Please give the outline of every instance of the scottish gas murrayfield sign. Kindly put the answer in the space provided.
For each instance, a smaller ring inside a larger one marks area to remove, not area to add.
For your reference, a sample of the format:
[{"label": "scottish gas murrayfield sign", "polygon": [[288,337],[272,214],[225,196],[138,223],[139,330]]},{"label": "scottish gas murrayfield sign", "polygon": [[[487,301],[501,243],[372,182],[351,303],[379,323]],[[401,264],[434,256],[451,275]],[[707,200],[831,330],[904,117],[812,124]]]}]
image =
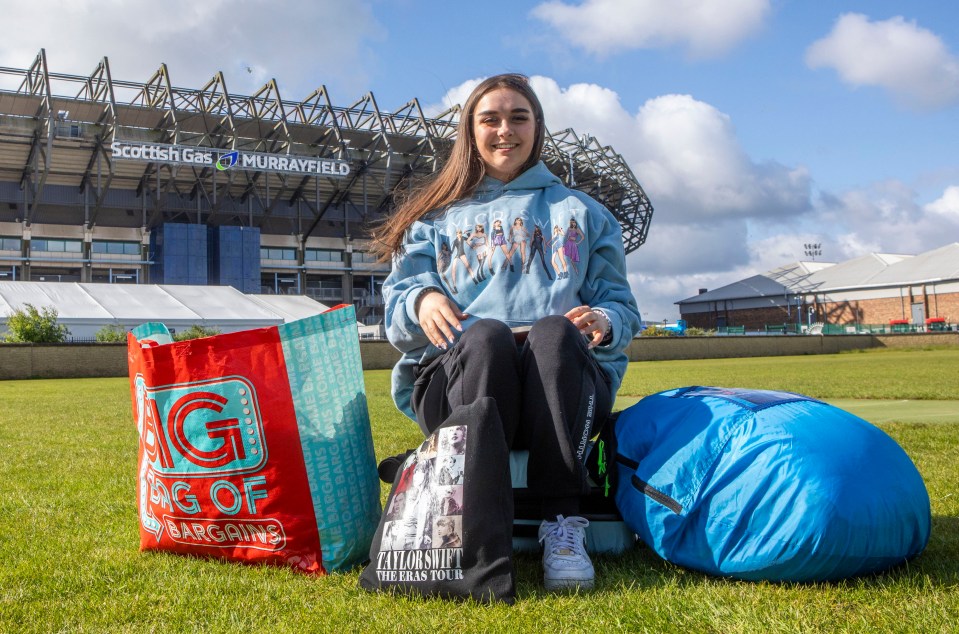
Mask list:
[{"label": "scottish gas murrayfield sign", "polygon": [[113,141],[111,145],[112,158],[116,160],[142,161],[176,165],[186,165],[202,167],[214,167],[219,171],[227,171],[233,169],[248,171],[263,171],[304,175],[314,175],[337,178],[346,177],[350,171],[349,163],[341,160],[262,153],[193,146],[120,141]]}]

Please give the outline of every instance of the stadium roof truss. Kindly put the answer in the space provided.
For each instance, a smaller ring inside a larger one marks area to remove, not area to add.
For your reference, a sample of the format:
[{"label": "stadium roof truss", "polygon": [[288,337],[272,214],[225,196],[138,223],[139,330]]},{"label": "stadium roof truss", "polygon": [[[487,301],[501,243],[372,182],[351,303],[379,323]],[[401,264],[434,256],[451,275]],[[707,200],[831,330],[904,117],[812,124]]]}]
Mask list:
[{"label": "stadium roof truss", "polygon": [[[257,226],[265,233],[349,236],[350,221],[360,225],[389,211],[394,189],[410,176],[435,172],[453,144],[460,110],[458,105],[428,119],[416,98],[394,112],[381,111],[372,92],[346,107],[335,107],[323,85],[301,102],[284,101],[274,79],[251,96],[231,94],[221,71],[199,89],[175,88],[165,63],[144,83],[114,80],[106,57],[88,77],[50,73],[44,49],[27,70],[0,67],[0,202],[7,202],[17,221],[79,224],[78,207],[83,209],[83,224],[89,229],[96,225],[153,227],[167,220]],[[654,208],[621,155],[593,138],[568,129],[547,135],[542,160],[570,186],[583,191],[605,204],[621,223],[627,254],[645,242]],[[329,174],[297,174],[266,170],[218,170],[215,165],[116,160],[110,146],[116,141],[186,146],[226,152],[238,151],[345,161],[351,167],[345,177]],[[19,191],[15,201],[8,186],[15,181]]]}]

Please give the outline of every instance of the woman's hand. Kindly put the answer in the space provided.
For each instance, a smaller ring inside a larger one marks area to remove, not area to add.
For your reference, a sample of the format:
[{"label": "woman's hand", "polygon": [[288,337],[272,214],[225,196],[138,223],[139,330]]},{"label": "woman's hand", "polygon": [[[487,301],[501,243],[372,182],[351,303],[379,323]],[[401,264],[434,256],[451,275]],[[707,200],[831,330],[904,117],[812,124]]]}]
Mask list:
[{"label": "woman's hand", "polygon": [[572,309],[564,315],[578,328],[580,332],[590,340],[587,348],[591,349],[602,343],[611,326],[606,317],[601,312],[595,311],[590,307],[584,305]]},{"label": "woman's hand", "polygon": [[454,327],[459,333],[463,330],[460,321],[469,316],[461,311],[445,294],[436,290],[428,291],[420,301],[417,316],[419,323],[430,342],[438,348],[446,350],[449,343],[455,342]]}]

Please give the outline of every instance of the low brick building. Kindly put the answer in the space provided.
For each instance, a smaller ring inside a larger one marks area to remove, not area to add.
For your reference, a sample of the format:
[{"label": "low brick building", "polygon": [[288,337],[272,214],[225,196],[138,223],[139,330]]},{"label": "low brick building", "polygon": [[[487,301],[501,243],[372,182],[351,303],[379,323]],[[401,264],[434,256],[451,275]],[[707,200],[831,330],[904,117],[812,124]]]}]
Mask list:
[{"label": "low brick building", "polygon": [[677,302],[682,318],[691,326],[709,329],[740,326],[750,330],[764,330],[768,327],[786,325],[795,329],[815,323],[842,325],[881,325],[896,321],[914,325],[925,325],[928,319],[941,319],[947,324],[959,323],[959,241],[918,255],[870,254],[840,263],[798,262],[709,291],[703,289],[700,294]]}]

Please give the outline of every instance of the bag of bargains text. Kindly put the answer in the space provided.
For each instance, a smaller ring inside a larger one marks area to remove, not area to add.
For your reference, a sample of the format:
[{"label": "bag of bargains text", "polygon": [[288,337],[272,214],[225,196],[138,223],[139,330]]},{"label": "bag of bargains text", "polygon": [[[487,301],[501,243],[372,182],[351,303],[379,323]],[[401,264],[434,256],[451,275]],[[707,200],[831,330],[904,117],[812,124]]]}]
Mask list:
[{"label": "bag of bargains text", "polygon": [[128,336],[128,357],[133,411],[139,434],[138,491],[141,549],[221,558],[233,561],[290,566],[305,573],[318,574],[349,568],[365,560],[381,514],[380,493],[365,393],[354,308],[348,306],[287,324],[174,343],[163,324],[142,324]]}]

